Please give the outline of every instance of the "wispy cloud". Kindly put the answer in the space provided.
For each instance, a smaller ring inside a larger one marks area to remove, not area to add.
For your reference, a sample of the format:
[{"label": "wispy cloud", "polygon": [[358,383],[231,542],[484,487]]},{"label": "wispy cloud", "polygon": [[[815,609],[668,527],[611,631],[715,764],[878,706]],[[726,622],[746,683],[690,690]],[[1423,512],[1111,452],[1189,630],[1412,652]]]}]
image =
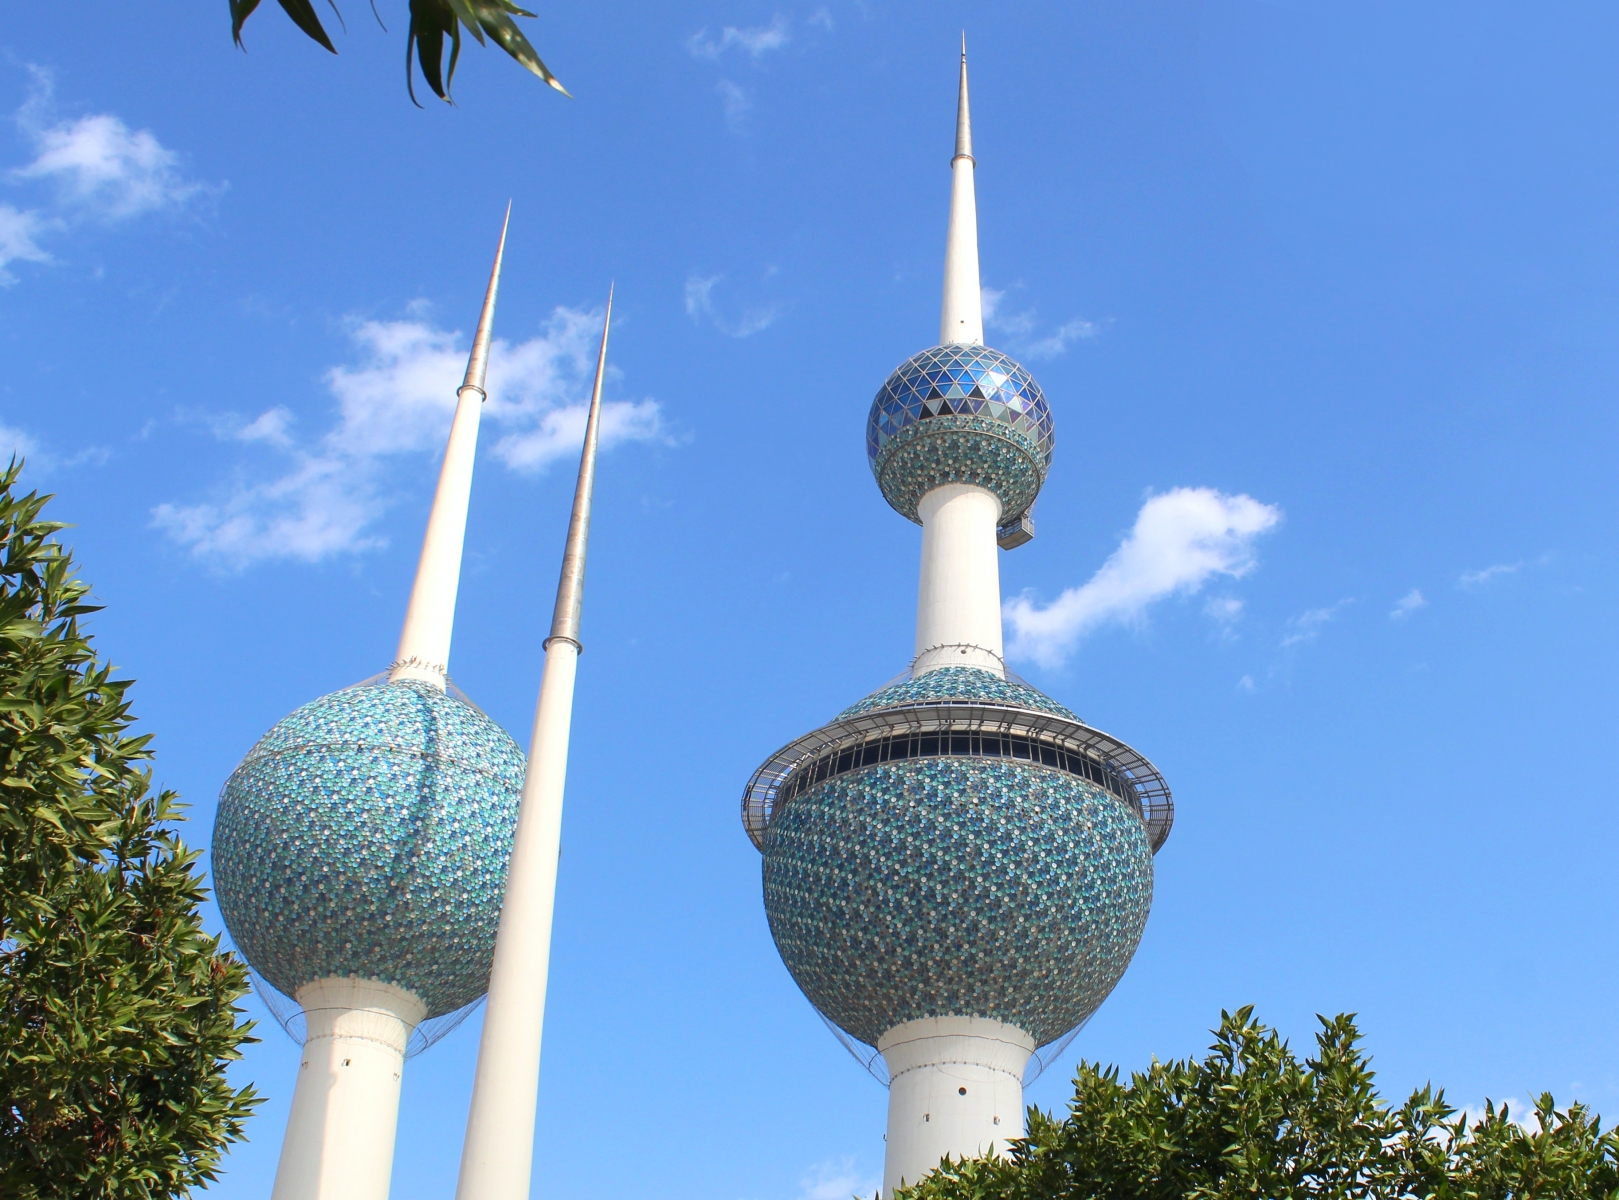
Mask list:
[{"label": "wispy cloud", "polygon": [[1284,636],[1281,642],[1282,648],[1291,647],[1311,642],[1318,637],[1322,627],[1334,618],[1340,610],[1351,604],[1354,600],[1346,598],[1332,605],[1308,610],[1288,622],[1291,632]]},{"label": "wispy cloud", "polygon": [[7,463],[14,457],[26,460],[32,472],[49,471],[62,467],[72,467],[87,464],[100,465],[110,457],[110,452],[105,446],[83,445],[65,455],[26,429],[0,423],[0,465]]},{"label": "wispy cloud", "polygon": [[32,458],[39,450],[38,442],[32,435],[22,429],[0,424],[0,459],[7,461],[14,457],[25,458]]},{"label": "wispy cloud", "polygon": [[1459,586],[1466,588],[1477,588],[1498,577],[1518,572],[1526,564],[1522,561],[1507,564],[1495,564],[1477,571],[1464,572],[1458,579]]},{"label": "wispy cloud", "polygon": [[182,206],[206,188],[181,176],[179,154],[163,146],[149,130],[132,130],[116,115],[96,114],[58,123],[34,132],[38,153],[32,162],[12,172],[13,179],[47,181],[55,187],[60,203],[102,220],[115,221],[166,208]]},{"label": "wispy cloud", "polygon": [[33,262],[47,262],[51,257],[39,244],[39,238],[60,227],[60,223],[32,210],[20,210],[8,204],[0,203],[0,286],[15,283],[16,278],[7,268],[10,263],[18,261]]},{"label": "wispy cloud", "polygon": [[715,86],[722,99],[722,110],[727,126],[732,132],[740,133],[745,129],[747,116],[752,107],[752,95],[750,91],[728,79],[720,79]]},{"label": "wispy cloud", "polygon": [[42,242],[84,223],[114,224],[157,211],[181,209],[202,195],[217,195],[222,188],[188,179],[182,172],[180,155],[162,144],[150,130],[131,129],[120,117],[107,113],[56,119],[52,76],[47,70],[29,66],[32,82],[29,98],[15,115],[16,124],[35,151],[32,161],[4,172],[5,181],[13,186],[40,185],[49,191],[45,206],[27,209],[0,202],[0,285],[16,282],[6,266],[14,262],[48,262],[51,257]]},{"label": "wispy cloud", "polygon": [[1404,619],[1416,611],[1426,606],[1428,602],[1420,590],[1414,588],[1398,600],[1389,615],[1391,619]]},{"label": "wispy cloud", "polygon": [[[461,334],[434,327],[420,311],[405,320],[355,321],[349,329],[357,360],[330,368],[324,381],[338,408],[334,425],[311,442],[296,439],[292,412],[279,405],[250,420],[226,418],[211,422],[217,438],[267,447],[283,464],[258,479],[244,473],[220,498],[199,504],[164,503],[152,512],[156,524],[199,557],[232,569],[275,558],[311,561],[374,548],[384,541],[372,528],[390,502],[388,468],[403,456],[439,452],[446,436],[467,354]],[[512,470],[535,472],[576,451],[582,439],[599,313],[558,307],[537,336],[514,344],[497,338],[492,344],[484,418],[502,430],[491,451]],[[603,403],[602,447],[661,436],[659,404],[646,400]]]},{"label": "wispy cloud", "polygon": [[856,1168],[852,1158],[844,1158],[839,1163],[827,1162],[818,1165],[800,1183],[799,1200],[850,1200],[851,1196],[876,1195],[880,1187],[880,1179],[863,1173]]},{"label": "wispy cloud", "polygon": [[1139,622],[1150,604],[1172,595],[1195,593],[1214,576],[1241,578],[1256,567],[1256,538],[1278,525],[1281,510],[1246,495],[1228,495],[1211,488],[1179,488],[1149,498],[1139,511],[1133,528],[1102,567],[1083,585],[1065,590],[1053,603],[1042,607],[1028,594],[1007,601],[1002,609],[1012,635],[1010,654],[1048,667],[1061,665],[1086,635],[1108,622]]},{"label": "wispy cloud", "polygon": [[736,50],[756,60],[768,53],[783,48],[790,40],[789,24],[784,16],[777,14],[768,26],[743,27],[723,26],[718,36],[712,36],[706,27],[688,38],[686,44],[689,51],[695,58],[716,60],[729,51]]},{"label": "wispy cloud", "polygon": [[1228,629],[1239,621],[1244,609],[1244,601],[1237,597],[1225,596],[1221,597],[1211,597],[1204,606],[1205,613],[1224,629]]},{"label": "wispy cloud", "polygon": [[720,332],[733,338],[746,338],[771,326],[780,315],[780,308],[774,304],[746,307],[738,318],[729,318],[721,312],[714,297],[715,288],[725,279],[723,275],[706,276],[693,274],[686,281],[684,293],[685,312],[693,321],[710,323]]},{"label": "wispy cloud", "polygon": [[1004,344],[1025,359],[1049,359],[1062,354],[1074,342],[1096,337],[1100,327],[1092,321],[1075,318],[1048,332],[1042,332],[1036,310],[1032,308],[1016,313],[1008,312],[1004,306],[1007,291],[984,287],[980,291],[985,327],[1000,335]]}]

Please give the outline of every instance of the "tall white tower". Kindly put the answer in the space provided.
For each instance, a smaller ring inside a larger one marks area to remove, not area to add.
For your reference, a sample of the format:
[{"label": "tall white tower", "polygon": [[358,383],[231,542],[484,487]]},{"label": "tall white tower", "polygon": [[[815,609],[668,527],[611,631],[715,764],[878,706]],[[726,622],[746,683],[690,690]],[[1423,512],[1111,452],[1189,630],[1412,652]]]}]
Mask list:
[{"label": "tall white tower", "polygon": [[508,734],[448,685],[448,660],[485,375],[506,233],[503,226],[429,519],[396,660],[383,675],[301,706],[262,737],[224,785],[213,838],[213,866],[221,912],[238,948],[260,976],[297,1001],[305,1019],[306,1033],[272,1200],[384,1200],[388,1197],[404,1059],[410,1038],[422,1022],[474,1003],[487,985],[506,858],[511,842],[524,757]]},{"label": "tall white tower", "polygon": [[583,583],[600,427],[601,397],[612,305],[610,289],[574,498],[538,698],[519,818],[498,935],[457,1190],[458,1200],[529,1200],[542,1041],[572,706],[578,655]]},{"label": "tall white tower", "polygon": [[999,1152],[1024,1132],[1023,1079],[1031,1054],[1067,1035],[1094,1012],[1126,969],[1146,922],[1152,891],[1152,855],[1168,835],[1173,807],[1162,777],[1145,758],[1005,671],[997,548],[1015,549],[1033,536],[1028,514],[1050,467],[1055,432],[1041,388],[1020,364],[983,344],[966,54],[963,44],[939,344],[900,364],[877,393],[867,422],[867,454],[890,506],[923,527],[914,655],[909,673],[781,749],[756,771],[743,795],[743,824],[762,854],[764,904],[774,940],[795,981],[829,1022],[882,1055],[890,1080],[883,1191],[917,1182],[944,1159]]}]

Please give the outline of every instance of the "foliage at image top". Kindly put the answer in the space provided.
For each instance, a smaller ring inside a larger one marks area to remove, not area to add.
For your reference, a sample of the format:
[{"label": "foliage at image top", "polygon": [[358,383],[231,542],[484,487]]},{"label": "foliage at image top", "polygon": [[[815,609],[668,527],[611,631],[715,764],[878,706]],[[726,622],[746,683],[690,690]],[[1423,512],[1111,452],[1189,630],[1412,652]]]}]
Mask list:
[{"label": "foliage at image top", "polygon": [[[413,50],[429,87],[439,98],[447,101],[460,53],[463,26],[481,46],[485,45],[485,33],[516,61],[563,95],[569,94],[544,63],[512,17],[537,18],[537,14],[522,8],[511,0],[410,0],[406,54],[407,84],[411,99],[415,100],[411,62]],[[321,22],[312,0],[277,0],[286,13],[302,32],[333,54],[338,53]],[[233,40],[241,47],[243,24],[259,5],[261,0],[229,0]],[[451,42],[447,69],[444,62],[445,38]],[[333,0],[328,0],[341,23],[342,17]]]},{"label": "foliage at image top", "polygon": [[93,611],[68,551],[52,537],[65,526],[41,517],[49,496],[17,495],[18,463],[0,472],[0,1194],[11,1200],[146,1200],[184,1196],[215,1177],[224,1148],[243,1137],[243,1122],[258,1101],[251,1087],[232,1088],[225,1071],[252,1037],[235,1004],[248,990],[245,966],[204,930],[198,908],[205,894],[196,859],[174,830],[181,806],[173,792],[151,790],[149,736],[132,736],[126,680],[114,679],[80,629],[80,619]]},{"label": "foliage at image top", "polygon": [[1459,1112],[1430,1087],[1422,1087],[1395,1110],[1381,1100],[1352,1015],[1322,1018],[1314,1056],[1301,1062],[1275,1031],[1255,1021],[1250,1007],[1224,1014],[1207,1058],[1153,1064],[1122,1084],[1117,1069],[1081,1062],[1066,1120],[1030,1109],[1028,1138],[1014,1142],[1008,1156],[945,1162],[917,1186],[899,1189],[892,1200],[1428,1200],[1612,1200],[1619,1195],[1619,1139],[1581,1104],[1558,1110],[1550,1094],[1541,1097],[1527,1126],[1505,1108],[1488,1104],[1481,1117]]}]

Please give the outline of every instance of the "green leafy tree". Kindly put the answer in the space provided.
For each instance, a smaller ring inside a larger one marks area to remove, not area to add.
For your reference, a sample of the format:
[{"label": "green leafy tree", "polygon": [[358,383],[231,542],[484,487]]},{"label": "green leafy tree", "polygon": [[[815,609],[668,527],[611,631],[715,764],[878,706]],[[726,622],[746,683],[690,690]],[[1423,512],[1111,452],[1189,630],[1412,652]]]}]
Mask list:
[{"label": "green leafy tree", "polygon": [[202,927],[198,907],[205,894],[195,859],[173,830],[181,807],[172,791],[151,791],[148,736],[132,736],[126,681],[114,679],[79,628],[89,588],[74,577],[71,554],[52,537],[65,526],[40,516],[49,497],[15,494],[20,466],[15,461],[0,473],[0,1195],[13,1200],[129,1200],[181,1196],[214,1177],[224,1147],[242,1137],[243,1121],[258,1102],[251,1087],[232,1089],[225,1070],[252,1038],[235,1005],[247,990],[245,967]]},{"label": "green leafy tree", "polygon": [[[409,20],[406,51],[407,89],[415,102],[411,62],[413,52],[429,88],[441,99],[450,101],[450,90],[459,57],[463,28],[482,46],[487,35],[521,65],[565,96],[567,91],[546,66],[512,17],[534,18],[538,15],[518,6],[513,0],[409,0]],[[338,53],[321,22],[312,0],[277,0],[284,11],[304,34],[332,53]],[[238,46],[242,46],[242,27],[262,0],[229,0],[233,38]],[[327,1],[342,22],[335,0]],[[446,67],[444,56],[447,39],[449,43],[449,59]]]},{"label": "green leafy tree", "polygon": [[1619,1140],[1579,1104],[1559,1112],[1549,1094],[1539,1099],[1530,1129],[1491,1104],[1476,1121],[1457,1111],[1430,1088],[1419,1089],[1396,1111],[1383,1104],[1352,1016],[1322,1018],[1314,1056],[1301,1062],[1275,1031],[1259,1024],[1247,1007],[1223,1016],[1214,1044],[1203,1061],[1158,1062],[1122,1083],[1117,1069],[1081,1062],[1066,1120],[1030,1109],[1028,1137],[1013,1144],[1009,1156],[946,1162],[917,1186],[900,1190],[894,1200],[1476,1200],[1614,1200],[1619,1197]]}]

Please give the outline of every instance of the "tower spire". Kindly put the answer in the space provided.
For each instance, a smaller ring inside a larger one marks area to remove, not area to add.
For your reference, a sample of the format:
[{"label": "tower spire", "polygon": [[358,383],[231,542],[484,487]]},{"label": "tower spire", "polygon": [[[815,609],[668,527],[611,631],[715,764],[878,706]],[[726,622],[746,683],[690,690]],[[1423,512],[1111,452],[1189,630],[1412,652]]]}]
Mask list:
[{"label": "tower spire", "polygon": [[527,1200],[530,1189],[545,1003],[574,685],[579,652],[579,621],[599,434],[601,400],[612,300],[610,291],[550,634],[545,641],[545,660],[493,962],[457,1192],[457,1200]]},{"label": "tower spire", "polygon": [[955,150],[952,160],[952,192],[946,250],[940,344],[983,344],[983,328],[977,239],[975,185],[970,122],[966,46],[963,32],[961,53]]},{"label": "tower spire", "polygon": [[549,640],[561,639],[573,642],[578,651],[583,652],[578,637],[585,563],[599,435],[600,403],[614,288],[610,285],[601,344],[581,456],[581,460]]},{"label": "tower spire", "polygon": [[485,381],[495,308],[511,206],[509,202],[464,378],[457,394],[458,400],[395,660],[389,671],[389,682],[417,679],[442,689],[447,685],[449,656],[482,402],[486,399]]}]

